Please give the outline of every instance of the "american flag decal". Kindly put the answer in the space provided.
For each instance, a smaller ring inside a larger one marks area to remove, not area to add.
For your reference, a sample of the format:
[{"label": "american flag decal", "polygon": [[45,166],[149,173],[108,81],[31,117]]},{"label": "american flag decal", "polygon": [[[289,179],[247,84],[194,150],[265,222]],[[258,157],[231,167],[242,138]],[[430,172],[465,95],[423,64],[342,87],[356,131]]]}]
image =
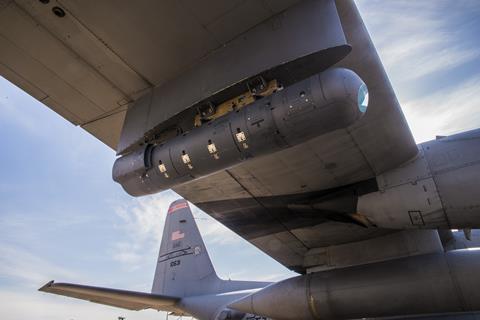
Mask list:
[{"label": "american flag decal", "polygon": [[173,241],[178,240],[184,238],[185,234],[179,231],[175,231],[172,233],[171,240]]},{"label": "american flag decal", "polygon": [[186,202],[182,202],[175,205],[171,206],[170,207],[168,211],[168,214],[172,213],[180,209],[187,208],[188,208],[188,203]]}]

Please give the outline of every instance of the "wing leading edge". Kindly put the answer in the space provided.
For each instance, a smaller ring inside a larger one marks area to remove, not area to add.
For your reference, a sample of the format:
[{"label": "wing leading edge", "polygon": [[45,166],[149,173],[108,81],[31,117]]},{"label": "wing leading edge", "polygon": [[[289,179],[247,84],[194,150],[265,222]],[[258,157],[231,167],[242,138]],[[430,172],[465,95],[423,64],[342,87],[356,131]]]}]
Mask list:
[{"label": "wing leading edge", "polygon": [[39,289],[39,291],[51,293],[70,297],[85,300],[96,303],[122,308],[131,310],[154,309],[164,311],[173,311],[175,305],[179,298],[161,295],[138,292],[107,288],[98,287],[66,283],[56,283],[52,280]]}]

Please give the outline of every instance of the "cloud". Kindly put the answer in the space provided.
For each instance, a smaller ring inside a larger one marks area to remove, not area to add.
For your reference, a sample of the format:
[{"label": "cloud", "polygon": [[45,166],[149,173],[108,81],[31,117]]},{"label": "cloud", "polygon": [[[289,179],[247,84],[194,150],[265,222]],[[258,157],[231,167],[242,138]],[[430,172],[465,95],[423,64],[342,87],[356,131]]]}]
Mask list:
[{"label": "cloud", "polygon": [[22,286],[34,289],[38,288],[45,283],[46,280],[58,277],[67,280],[77,280],[81,277],[75,273],[56,265],[40,256],[38,256],[31,252],[26,250],[19,246],[4,244],[0,244],[0,279],[4,279],[10,281],[14,281],[17,286]]},{"label": "cloud", "polygon": [[[30,318],[55,320],[66,319],[115,319],[119,316],[124,316],[128,319],[152,319],[159,316],[158,312],[152,310],[139,312],[129,311],[112,307],[94,304],[90,302],[40,292],[36,291],[50,279],[59,279],[63,282],[86,283],[92,280],[92,270],[86,270],[85,275],[56,264],[44,256],[37,254],[28,243],[24,245],[5,243],[3,240],[0,244],[0,290],[1,312],[2,318],[12,320],[21,320]],[[14,230],[21,235],[32,231],[27,229],[21,229],[26,225],[20,220],[12,221],[7,225],[2,224],[8,220],[0,221],[0,225]],[[68,225],[59,219],[60,224],[46,223],[56,225],[51,228],[64,228]],[[138,288],[131,288],[135,290],[143,290],[145,286],[139,283]],[[102,279],[103,284],[109,280]],[[79,253],[85,256],[85,251]]]},{"label": "cloud", "polygon": [[[151,310],[139,312],[125,310],[70,298],[36,291],[50,279],[60,279],[65,282],[82,283],[88,283],[83,275],[64,268],[31,251],[22,247],[23,246],[0,243],[0,290],[1,312],[2,318],[11,320],[38,319],[60,320],[69,319],[115,319],[119,316],[123,316],[129,319],[152,319],[164,314]],[[91,272],[86,272],[90,274],[87,278],[91,278]]]},{"label": "cloud", "polygon": [[480,127],[480,114],[477,112],[480,106],[479,98],[480,76],[477,76],[443,90],[439,90],[429,95],[413,100],[402,102],[403,110],[408,120],[411,129],[418,143],[419,142],[435,139],[435,135],[447,135]]},{"label": "cloud", "polygon": [[207,244],[216,245],[229,245],[241,242],[245,240],[222,224],[209,216],[199,209],[192,204],[190,204],[191,209],[192,207],[192,212],[195,217],[197,225],[204,240]]},{"label": "cloud", "polygon": [[400,0],[387,2],[379,0],[358,0],[357,3],[384,65],[397,93],[407,120],[417,142],[434,139],[436,135],[445,135],[475,128],[480,125],[477,109],[480,101],[478,96],[479,80],[476,61],[480,58],[480,48],[477,42],[472,41],[473,31],[478,29],[478,18],[480,7],[478,1],[462,0],[453,2],[444,0],[434,1],[420,1]]},{"label": "cloud", "polygon": [[[435,73],[447,71],[480,57],[480,47],[472,46],[470,41],[465,41],[465,28],[459,28],[454,25],[456,20],[464,19],[467,10],[479,10],[478,2],[472,1],[459,1],[455,4],[450,1],[401,1],[389,2],[368,0],[358,2],[363,16],[384,64],[387,68],[391,77],[399,81],[412,81]],[[448,11],[448,20],[444,17]]]},{"label": "cloud", "polygon": [[154,262],[155,257],[158,252],[158,247],[161,240],[165,217],[169,204],[180,197],[173,192],[167,191],[156,195],[133,199],[131,201],[114,208],[116,214],[119,219],[114,228],[125,235],[124,240],[114,244],[111,252],[113,259],[117,261],[130,270],[136,270]]},{"label": "cloud", "polygon": [[[62,320],[69,319],[73,320],[80,319],[117,319],[118,316],[123,316],[127,319],[147,320],[159,317],[159,313],[152,310],[138,312],[125,310],[117,308],[94,304],[90,302],[82,301],[35,291],[23,291],[13,288],[2,288],[0,291],[0,301],[3,301],[2,306],[2,318],[12,320],[37,319]],[[166,314],[162,312],[162,318]]]},{"label": "cloud", "polygon": [[[166,214],[170,203],[182,197],[170,190],[163,192],[155,195],[134,199],[125,205],[116,207],[115,211],[120,221],[114,226],[125,235],[125,240],[114,244],[112,250],[112,257],[130,270],[135,270],[153,263],[158,251],[162,237]],[[219,246],[232,244],[244,240],[240,237],[190,203],[191,208],[201,234],[207,246],[219,245]]]}]

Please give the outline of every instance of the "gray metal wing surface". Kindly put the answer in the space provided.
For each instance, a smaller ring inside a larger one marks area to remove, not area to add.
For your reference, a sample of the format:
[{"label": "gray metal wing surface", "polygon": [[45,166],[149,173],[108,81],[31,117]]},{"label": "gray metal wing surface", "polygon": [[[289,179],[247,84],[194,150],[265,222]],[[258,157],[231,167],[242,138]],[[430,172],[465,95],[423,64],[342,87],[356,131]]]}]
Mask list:
[{"label": "gray metal wing surface", "polygon": [[[295,4],[296,0],[274,1],[187,1],[85,1],[69,0],[45,4],[34,0],[2,0],[0,4],[0,74],[71,122],[83,128],[112,148],[116,148],[126,112],[130,105],[146,92],[177,77],[207,55],[261,22]],[[369,109],[364,117],[353,126],[324,135],[289,149],[247,162],[235,167],[177,187],[176,191],[287,267],[303,272],[305,255],[309,250],[376,237],[390,231],[364,227],[351,221],[345,221],[326,205],[327,198],[341,186],[353,186],[349,190],[354,194],[369,186],[356,186],[358,182],[372,180],[378,174],[395,167],[416,155],[417,148],[389,81],[353,0],[337,0],[336,4],[347,41],[353,51],[337,65],[352,69],[366,82],[370,92]],[[315,199],[322,199],[322,209],[310,210]]]},{"label": "gray metal wing surface", "polygon": [[117,146],[126,111],[129,105],[152,88],[173,79],[207,55],[262,21],[286,9],[297,1],[213,0],[199,2],[190,0],[172,1],[129,1],[125,0],[89,1],[74,0],[56,1],[21,0],[0,0],[0,75],[12,82],[72,123],[80,126],[112,148]]},{"label": "gray metal wing surface", "polygon": [[352,47],[352,52],[338,65],[354,70],[366,82],[370,92],[369,108],[365,116],[351,127],[324,135],[297,146],[244,164],[199,180],[179,186],[175,190],[274,258],[290,268],[303,273],[305,256],[311,249],[359,241],[385,234],[390,231],[376,228],[366,228],[321,214],[317,211],[307,212],[297,210],[298,202],[310,202],[319,197],[325,197],[321,190],[329,190],[367,180],[412,158],[417,154],[417,148],[390,83],[371,40],[353,1],[336,1],[337,7],[348,42]]}]

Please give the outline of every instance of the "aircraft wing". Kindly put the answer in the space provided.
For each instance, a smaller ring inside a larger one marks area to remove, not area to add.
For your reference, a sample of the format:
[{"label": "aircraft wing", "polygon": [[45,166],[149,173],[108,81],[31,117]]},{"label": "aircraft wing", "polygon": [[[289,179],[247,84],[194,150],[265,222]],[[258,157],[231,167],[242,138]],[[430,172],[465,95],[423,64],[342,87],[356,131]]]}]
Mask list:
[{"label": "aircraft wing", "polygon": [[[90,1],[66,0],[61,2],[29,0],[0,0],[0,74],[74,124],[82,127],[113,149],[117,147],[127,109],[143,94],[178,77],[190,67],[263,21],[297,4],[298,0],[165,1]],[[341,186],[353,186],[349,190],[355,196],[363,186],[356,185],[409,160],[417,154],[417,148],[392,88],[353,0],[335,0],[345,38],[353,50],[337,66],[354,70],[367,84],[371,98],[367,112],[363,118],[350,127],[332,132],[288,149],[255,159],[177,187],[173,189],[292,270],[303,272],[305,255],[313,249],[376,237],[390,231],[364,227],[353,219],[338,215],[343,209],[329,207],[327,199]]]},{"label": "aircraft wing", "polygon": [[[117,145],[126,111],[129,105],[149,90],[174,78],[201,59],[259,23],[299,2],[295,0],[272,1],[266,0],[261,2],[244,0],[228,1],[181,1],[177,2],[155,1],[104,1],[100,2],[71,0],[62,1],[61,6],[52,1],[18,0],[0,1],[0,75],[17,85],[72,123],[80,126],[115,150]],[[369,40],[365,42],[363,33],[357,33],[358,21],[354,21],[355,15],[353,1],[336,1],[348,42],[353,45],[353,51],[342,65],[353,69],[366,80],[370,80],[381,94],[377,99],[379,106],[372,105],[368,118],[350,136],[344,149],[352,149],[351,156],[357,156],[368,169],[380,171],[402,160],[411,153],[413,140],[388,81],[381,66],[370,71],[371,63],[378,64],[376,53]],[[364,77],[367,72],[371,79]]]},{"label": "aircraft wing", "polygon": [[0,3],[0,75],[12,82],[74,124],[80,126],[112,148],[116,149],[127,107],[139,97],[153,88],[175,78],[190,66],[260,22],[292,5],[297,0],[239,1],[120,1],[110,0],[98,2],[94,1],[67,0],[63,2],[30,0],[2,1]]},{"label": "aircraft wing", "polygon": [[97,287],[74,284],[66,283],[56,283],[52,280],[38,290],[40,291],[76,298],[92,302],[131,310],[153,309],[165,311],[171,311],[175,309],[174,306],[179,299],[174,297],[138,292],[114,289]]},{"label": "aircraft wing", "polygon": [[[354,70],[366,83],[370,92],[369,110],[360,121],[344,130],[337,130],[294,147],[260,158],[254,159],[236,167],[178,186],[174,190],[194,203],[203,210],[281,263],[291,269],[303,273],[308,267],[306,260],[310,253],[323,248],[361,241],[385,235],[393,231],[376,228],[367,228],[360,223],[351,223],[334,214],[355,211],[355,197],[376,187],[375,176],[406,162],[417,154],[417,147],[382,64],[353,1],[339,0],[336,4],[347,40],[353,51],[337,65]],[[359,186],[354,185],[360,181],[371,181]],[[350,186],[343,190],[339,190],[339,186]],[[326,257],[321,263],[328,264]]]}]

